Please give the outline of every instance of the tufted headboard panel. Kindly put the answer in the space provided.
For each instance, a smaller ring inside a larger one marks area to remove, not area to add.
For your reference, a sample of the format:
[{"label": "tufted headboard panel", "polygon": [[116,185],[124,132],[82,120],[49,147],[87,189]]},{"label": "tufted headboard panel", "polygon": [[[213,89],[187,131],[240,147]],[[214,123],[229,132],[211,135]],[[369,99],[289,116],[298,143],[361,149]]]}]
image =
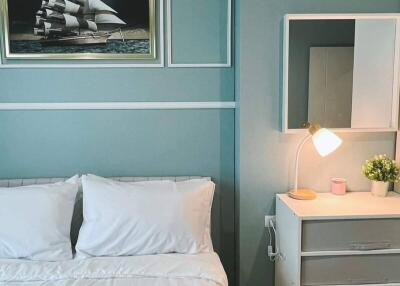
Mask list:
[{"label": "tufted headboard panel", "polygon": [[[82,191],[80,190],[77,195],[71,226],[71,237],[72,245],[75,246],[83,219],[82,206]],[[18,179],[0,180],[0,187],[15,187],[28,185],[43,184],[54,183],[64,181],[69,178],[38,178],[34,179]],[[144,181],[165,180],[169,180],[177,182],[186,180],[202,178],[210,180],[212,179],[210,177],[192,176],[181,176],[173,177],[169,176],[167,177],[109,177],[111,179],[123,182],[139,182]]]},{"label": "tufted headboard panel", "polygon": [[[14,187],[28,185],[43,184],[54,183],[64,181],[69,178],[37,178],[33,179],[6,179],[0,180],[0,187]],[[151,181],[158,180],[171,180],[177,182],[186,180],[199,178],[203,178],[211,180],[211,177],[191,176],[169,176],[167,177],[110,177],[110,178],[118,181],[129,182]]]}]

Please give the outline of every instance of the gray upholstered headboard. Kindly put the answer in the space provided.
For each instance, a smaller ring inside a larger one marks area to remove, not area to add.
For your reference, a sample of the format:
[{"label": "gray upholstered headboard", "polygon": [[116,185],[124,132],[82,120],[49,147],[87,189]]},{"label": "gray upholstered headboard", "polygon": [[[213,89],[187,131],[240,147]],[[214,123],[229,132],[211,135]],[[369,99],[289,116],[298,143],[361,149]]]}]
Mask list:
[{"label": "gray upholstered headboard", "polygon": [[[15,187],[28,185],[43,184],[54,183],[64,181],[69,178],[38,178],[34,179],[10,179],[0,180],[0,187]],[[82,206],[82,193],[83,192],[79,191],[76,199],[74,213],[72,220],[71,227],[71,239],[73,246],[75,246],[83,219]],[[176,182],[185,180],[202,178],[211,180],[211,177],[191,176],[181,176],[173,177],[170,176],[166,177],[110,177],[110,178],[118,181],[127,182],[153,181],[156,180],[171,180]]]},{"label": "gray upholstered headboard", "polygon": [[[64,181],[69,178],[35,178],[33,179],[6,179],[0,180],[0,187],[14,187],[28,185],[42,184],[53,183],[57,182]],[[192,179],[200,178],[211,179],[210,177],[192,176],[169,176],[167,177],[110,177],[110,178],[118,181],[131,182],[149,181],[156,180],[171,180],[176,182],[181,181]]]}]

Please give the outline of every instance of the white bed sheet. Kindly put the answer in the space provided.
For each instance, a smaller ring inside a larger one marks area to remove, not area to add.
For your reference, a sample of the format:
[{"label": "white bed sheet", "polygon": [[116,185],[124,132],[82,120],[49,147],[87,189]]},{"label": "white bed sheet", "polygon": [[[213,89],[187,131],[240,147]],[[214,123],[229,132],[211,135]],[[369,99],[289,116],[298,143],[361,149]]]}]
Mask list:
[{"label": "white bed sheet", "polygon": [[0,259],[0,285],[21,286],[106,286],[202,286],[228,286],[227,278],[217,253],[203,253],[205,254],[190,255],[174,254],[122,257],[98,257],[79,260],[75,259],[70,261],[52,262]]}]

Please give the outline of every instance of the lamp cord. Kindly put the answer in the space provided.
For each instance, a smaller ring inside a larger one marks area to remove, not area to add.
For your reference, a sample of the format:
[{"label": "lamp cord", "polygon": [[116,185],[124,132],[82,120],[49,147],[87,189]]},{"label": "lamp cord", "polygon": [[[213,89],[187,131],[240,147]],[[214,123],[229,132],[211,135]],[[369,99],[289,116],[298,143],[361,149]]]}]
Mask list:
[{"label": "lamp cord", "polygon": [[[272,221],[270,221],[270,223],[268,227],[267,226],[269,239],[268,248],[268,256],[270,261],[273,262],[282,258],[282,256],[279,250],[279,246],[277,240],[277,232],[275,227],[275,223]],[[273,240],[273,236],[275,239],[275,252],[273,252],[273,245],[272,247]],[[271,227],[272,229],[274,234],[272,236]]]}]

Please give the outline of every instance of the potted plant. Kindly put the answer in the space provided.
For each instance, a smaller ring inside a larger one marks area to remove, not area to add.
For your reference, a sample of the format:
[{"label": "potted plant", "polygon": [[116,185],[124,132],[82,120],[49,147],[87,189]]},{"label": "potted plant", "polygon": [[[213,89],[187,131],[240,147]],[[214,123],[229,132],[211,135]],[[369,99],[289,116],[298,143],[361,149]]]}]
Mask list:
[{"label": "potted plant", "polygon": [[395,161],[390,159],[387,155],[377,155],[370,159],[366,161],[362,168],[362,172],[368,179],[372,181],[371,191],[373,195],[381,197],[385,197],[388,193],[389,183],[399,182],[400,176],[400,170]]}]

